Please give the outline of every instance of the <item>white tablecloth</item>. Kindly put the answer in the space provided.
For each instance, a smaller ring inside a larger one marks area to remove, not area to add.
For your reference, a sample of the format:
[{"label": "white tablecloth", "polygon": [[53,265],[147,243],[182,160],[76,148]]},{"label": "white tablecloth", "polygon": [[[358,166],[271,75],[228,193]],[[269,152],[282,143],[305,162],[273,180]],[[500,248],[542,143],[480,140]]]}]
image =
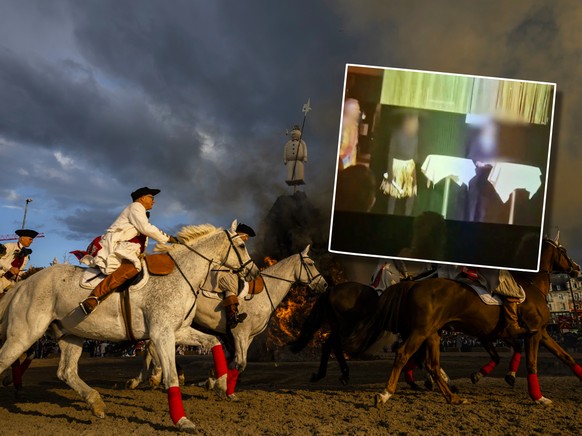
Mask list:
[{"label": "white tablecloth", "polygon": [[474,162],[470,159],[441,155],[428,155],[421,168],[421,170],[428,180],[427,187],[432,183],[435,184],[448,177],[460,186],[464,184],[468,185],[469,181],[475,176],[476,172]]},{"label": "white tablecloth", "polygon": [[515,189],[524,189],[528,191],[530,200],[539,189],[541,185],[541,170],[537,167],[519,164],[502,162],[494,163],[493,168],[487,180],[491,183],[503,202],[507,202]]}]

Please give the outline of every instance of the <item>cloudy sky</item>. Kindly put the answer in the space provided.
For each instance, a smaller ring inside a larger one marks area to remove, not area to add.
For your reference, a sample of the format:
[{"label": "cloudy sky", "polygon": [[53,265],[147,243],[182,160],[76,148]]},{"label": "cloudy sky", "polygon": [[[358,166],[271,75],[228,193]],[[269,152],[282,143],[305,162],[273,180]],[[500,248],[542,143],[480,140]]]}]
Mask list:
[{"label": "cloudy sky", "polygon": [[33,265],[45,265],[55,256],[61,260],[69,250],[84,248],[93,237],[101,233],[130,200],[129,192],[144,185],[162,188],[151,220],[171,233],[184,224],[211,222],[225,227],[234,217],[256,225],[277,196],[288,191],[282,159],[285,129],[302,120],[301,105],[310,97],[312,105],[304,135],[309,148],[306,191],[323,209],[330,210],[345,62],[557,82],[559,93],[559,118],[552,156],[551,190],[547,209],[547,228],[561,227],[563,241],[577,260],[582,261],[582,197],[578,189],[582,164],[579,128],[582,111],[582,4],[577,1],[373,1],[154,1],[36,1],[0,0],[0,234],[8,234],[21,225],[25,198],[32,198],[26,223],[47,235],[34,243]]}]

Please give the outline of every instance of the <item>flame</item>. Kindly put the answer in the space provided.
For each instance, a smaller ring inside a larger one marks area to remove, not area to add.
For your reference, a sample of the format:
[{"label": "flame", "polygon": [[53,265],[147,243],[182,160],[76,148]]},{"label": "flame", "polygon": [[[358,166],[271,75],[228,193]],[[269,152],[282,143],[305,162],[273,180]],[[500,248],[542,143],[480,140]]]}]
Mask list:
[{"label": "flame", "polygon": [[[301,328],[312,309],[318,297],[319,296],[304,286],[294,286],[289,293],[283,302],[279,305],[270,321],[267,337],[267,347],[270,349],[283,347],[289,342],[298,338]],[[310,344],[313,348],[322,344],[330,333],[327,331],[319,330]]]}]

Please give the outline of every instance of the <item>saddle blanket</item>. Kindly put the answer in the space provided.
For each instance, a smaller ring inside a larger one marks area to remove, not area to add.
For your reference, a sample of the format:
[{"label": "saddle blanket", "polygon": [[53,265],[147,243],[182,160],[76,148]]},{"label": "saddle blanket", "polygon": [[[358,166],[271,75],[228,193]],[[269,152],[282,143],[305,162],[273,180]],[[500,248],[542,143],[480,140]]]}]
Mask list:
[{"label": "saddle blanket", "polygon": [[492,294],[479,283],[470,279],[457,279],[456,281],[467,285],[481,298],[482,302],[488,305],[502,305],[503,303],[502,299],[498,296]]},{"label": "saddle blanket", "polygon": [[[82,268],[85,270],[81,276],[79,285],[84,289],[92,290],[100,283],[105,279],[106,275],[103,274],[99,268],[93,268]],[[129,287],[129,291],[136,291],[142,289],[146,285],[149,280],[149,274],[148,269],[144,266],[142,260],[142,269],[143,273],[142,277],[139,282]]]},{"label": "saddle blanket", "polygon": [[[223,292],[218,292],[202,290],[202,293],[205,297],[218,300],[223,300],[224,294]],[[241,299],[247,296],[249,292],[249,284],[248,282],[244,282],[244,286],[239,295],[237,296]]]}]

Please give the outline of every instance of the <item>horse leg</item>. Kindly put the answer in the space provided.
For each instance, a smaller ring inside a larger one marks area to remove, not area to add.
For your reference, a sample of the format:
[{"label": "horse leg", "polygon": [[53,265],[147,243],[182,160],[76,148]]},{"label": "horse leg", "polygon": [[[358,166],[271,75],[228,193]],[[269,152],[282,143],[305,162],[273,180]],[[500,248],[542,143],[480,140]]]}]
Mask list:
[{"label": "horse leg", "polygon": [[148,354],[150,358],[150,366],[149,384],[152,389],[158,389],[162,382],[162,370],[160,364],[160,359],[157,352],[156,348],[150,339],[147,344],[146,349]]},{"label": "horse leg", "polygon": [[151,365],[152,365],[152,357],[149,350],[148,342],[144,348],[143,355],[142,367],[139,373],[136,377],[131,379],[127,381],[125,385],[127,389],[135,389],[141,384],[148,373]]},{"label": "horse leg", "polygon": [[556,342],[547,332],[546,330],[543,330],[542,335],[541,342],[544,347],[553,354],[560,360],[582,381],[582,367],[558,344]]},{"label": "horse leg", "polygon": [[326,377],[328,361],[332,350],[331,334],[322,345],[322,352],[320,361],[320,365],[317,373],[313,373],[311,377],[310,382],[316,382]]},{"label": "horse leg", "polygon": [[399,377],[402,370],[410,358],[421,346],[425,339],[425,335],[414,332],[399,346],[396,352],[393,366],[390,372],[386,387],[383,392],[375,395],[375,405],[377,407],[384,403],[395,393]]},{"label": "horse leg", "polygon": [[[38,315],[33,323],[25,316],[28,314],[21,314],[25,319],[15,319],[8,327],[6,334],[6,339],[0,351],[0,374],[4,372],[8,367],[14,365],[12,375],[16,385],[22,386],[21,377],[22,373],[20,367],[20,357],[27,352],[36,341],[41,338],[50,322],[43,322],[47,315],[43,314]],[[17,399],[19,389],[17,389]]]},{"label": "horse leg", "polygon": [[435,383],[449,404],[454,404],[454,405],[467,403],[467,401],[462,399],[450,390],[448,383],[448,377],[440,367],[440,336],[436,333],[427,338],[425,343],[426,343],[427,348],[426,369],[432,377]]},{"label": "horse leg", "polygon": [[341,344],[340,338],[334,335],[333,342],[333,350],[337,360],[340,367],[341,375],[339,380],[343,385],[347,385],[349,382],[349,368],[346,361]]},{"label": "horse leg", "polygon": [[247,355],[248,349],[250,345],[250,337],[249,332],[239,327],[236,332],[233,332],[234,341],[235,345],[235,357],[233,362],[235,367],[242,373],[245,369],[247,364]]},{"label": "horse leg", "polygon": [[83,338],[72,336],[63,336],[58,340],[58,344],[61,351],[61,355],[57,374],[58,378],[64,382],[81,396],[91,409],[93,414],[100,418],[105,418],[105,405],[100,395],[97,391],[86,384],[78,375],[78,362],[83,350]]},{"label": "horse leg", "polygon": [[190,433],[196,432],[195,426],[185,415],[176,367],[175,358],[175,348],[176,340],[174,332],[169,329],[168,326],[155,326],[159,329],[153,329],[151,333],[151,340],[157,351],[163,374],[163,382],[168,394],[168,399],[170,414],[173,423],[177,426],[179,430]]},{"label": "horse leg", "polygon": [[491,341],[482,341],[482,345],[491,357],[491,360],[485,365],[477,372],[472,373],[470,377],[473,384],[475,384],[483,377],[489,375],[492,370],[499,364],[500,359],[498,353],[496,349]]},{"label": "horse leg", "polygon": [[539,347],[541,336],[541,332],[539,332],[534,335],[530,336],[525,339],[526,363],[528,375],[527,374],[528,390],[530,397],[536,403],[542,405],[548,405],[552,403],[552,401],[543,396],[540,389],[537,372],[537,364]]},{"label": "horse leg", "polygon": [[503,379],[512,387],[516,386],[515,385],[516,379],[516,374],[518,370],[521,361],[522,353],[522,348],[521,341],[516,341],[511,344],[514,350],[509,366],[508,371]]}]

